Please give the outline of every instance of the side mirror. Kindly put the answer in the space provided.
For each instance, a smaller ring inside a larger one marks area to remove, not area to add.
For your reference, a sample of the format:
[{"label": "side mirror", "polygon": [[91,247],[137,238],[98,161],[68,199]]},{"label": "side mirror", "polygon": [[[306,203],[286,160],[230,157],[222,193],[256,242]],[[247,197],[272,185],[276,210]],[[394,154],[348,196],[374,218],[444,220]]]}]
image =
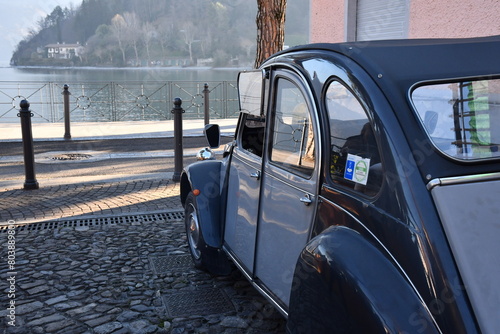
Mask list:
[{"label": "side mirror", "polygon": [[215,149],[215,148],[219,148],[220,144],[220,128],[218,124],[207,124],[204,129],[204,133],[207,140],[210,148]]}]

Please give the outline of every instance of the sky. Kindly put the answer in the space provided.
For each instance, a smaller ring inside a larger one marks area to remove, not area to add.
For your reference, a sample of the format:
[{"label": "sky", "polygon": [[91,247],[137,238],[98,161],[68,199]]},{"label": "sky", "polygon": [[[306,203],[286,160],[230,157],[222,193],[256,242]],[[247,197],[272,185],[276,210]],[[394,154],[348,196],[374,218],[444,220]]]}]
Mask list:
[{"label": "sky", "polygon": [[51,13],[56,6],[67,7],[76,6],[80,4],[82,0],[0,0],[0,66],[8,66],[11,57],[14,50],[17,45],[24,37],[28,35],[29,30],[37,28],[37,22]]}]

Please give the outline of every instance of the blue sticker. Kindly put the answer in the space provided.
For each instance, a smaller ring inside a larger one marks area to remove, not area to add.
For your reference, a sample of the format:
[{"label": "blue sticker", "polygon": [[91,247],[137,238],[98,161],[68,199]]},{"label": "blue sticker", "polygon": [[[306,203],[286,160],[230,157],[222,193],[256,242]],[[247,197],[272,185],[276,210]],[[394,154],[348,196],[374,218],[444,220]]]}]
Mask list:
[{"label": "blue sticker", "polygon": [[355,165],[355,161],[353,160],[347,160],[344,177],[345,178],[349,180],[353,180],[354,170]]}]

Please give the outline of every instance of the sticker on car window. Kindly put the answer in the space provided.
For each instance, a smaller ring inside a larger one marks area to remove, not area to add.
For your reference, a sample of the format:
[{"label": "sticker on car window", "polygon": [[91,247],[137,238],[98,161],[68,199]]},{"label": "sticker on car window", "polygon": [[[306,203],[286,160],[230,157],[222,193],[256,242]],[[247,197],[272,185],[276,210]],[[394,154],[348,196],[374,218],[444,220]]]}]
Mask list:
[{"label": "sticker on car window", "polygon": [[350,154],[348,154],[344,175],[344,178],[351,181],[364,185],[368,184],[367,183],[370,163],[370,159]]}]

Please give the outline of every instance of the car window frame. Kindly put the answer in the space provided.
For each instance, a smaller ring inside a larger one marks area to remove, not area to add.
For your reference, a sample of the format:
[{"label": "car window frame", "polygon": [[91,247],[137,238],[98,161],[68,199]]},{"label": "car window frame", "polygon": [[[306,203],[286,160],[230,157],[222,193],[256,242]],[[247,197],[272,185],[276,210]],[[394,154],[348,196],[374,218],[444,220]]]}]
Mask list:
[{"label": "car window frame", "polygon": [[[296,73],[286,68],[274,68],[272,78],[269,84],[270,90],[265,103],[269,106],[268,116],[266,114],[266,125],[267,129],[266,134],[266,141],[265,158],[267,162],[274,167],[286,172],[302,178],[305,180],[310,180],[319,172],[321,160],[320,158],[321,152],[318,151],[321,149],[320,140],[320,135],[317,124],[317,116],[314,117],[315,108],[313,106],[312,96],[304,83],[302,77]],[[314,144],[315,148],[314,165],[309,174],[303,173],[298,169],[292,168],[287,168],[282,164],[276,163],[271,159],[275,121],[275,110],[277,95],[277,86],[280,79],[283,79],[288,81],[298,88],[304,98],[314,134]]]},{"label": "car window frame", "polygon": [[[240,113],[237,127],[235,135],[235,139],[236,147],[239,152],[255,159],[259,159],[263,162],[267,148],[267,139],[269,123],[268,112],[267,108],[268,108],[270,92],[270,80],[269,69],[258,69],[260,70],[248,71],[244,73],[253,72],[254,75],[260,72],[262,80],[260,92],[261,92],[260,99],[261,97],[260,103],[261,109],[259,113],[250,113],[240,108]],[[244,131],[246,119],[249,117],[255,117],[263,119],[264,123],[263,143],[261,155],[256,154],[244,148],[242,144],[242,135]]]},{"label": "car window frame", "polygon": [[[338,76],[334,75],[325,80],[323,87],[323,90],[321,96],[321,102],[325,112],[325,119],[328,120],[326,126],[328,130],[328,133],[326,137],[327,143],[327,149],[325,163],[325,178],[324,185],[332,189],[336,189],[346,193],[372,201],[376,200],[380,195],[384,186],[386,175],[384,160],[379,139],[377,136],[376,125],[373,116],[373,110],[370,110],[369,106],[364,97],[353,89],[351,84],[350,84]],[[326,95],[332,83],[337,82],[345,88],[357,101],[359,105],[363,110],[374,134],[375,143],[378,151],[381,165],[381,179],[379,187],[376,193],[372,195],[364,193],[337,181],[333,178],[330,171],[332,155],[331,131],[330,116]]]},{"label": "car window frame", "polygon": [[422,118],[413,98],[413,95],[416,90],[423,87],[430,87],[435,85],[454,84],[468,81],[472,82],[486,80],[500,80],[500,75],[492,75],[487,77],[483,76],[459,76],[445,79],[435,80],[424,80],[414,83],[409,89],[407,93],[407,98],[411,107],[410,109],[418,121],[418,125],[425,134],[426,138],[437,153],[443,158],[456,164],[465,165],[486,165],[500,161],[500,157],[494,157],[490,159],[479,158],[469,159],[460,158],[447,153],[438,146],[425,125],[425,120]]}]

